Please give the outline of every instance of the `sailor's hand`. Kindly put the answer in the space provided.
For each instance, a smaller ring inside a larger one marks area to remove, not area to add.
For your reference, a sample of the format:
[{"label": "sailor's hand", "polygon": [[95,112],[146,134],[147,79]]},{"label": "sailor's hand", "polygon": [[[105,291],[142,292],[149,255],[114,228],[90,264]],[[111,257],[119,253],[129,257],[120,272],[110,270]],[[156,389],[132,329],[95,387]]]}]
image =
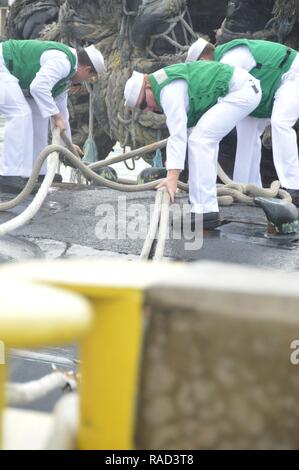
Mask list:
[{"label": "sailor's hand", "polygon": [[60,131],[61,134],[64,130],[65,132],[65,124],[63,119],[60,113],[59,113],[53,116],[53,118],[55,127],[57,127]]},{"label": "sailor's hand", "polygon": [[54,115],[54,123],[55,127],[56,127],[60,130],[60,134],[65,131],[64,119],[63,121],[62,117],[55,117]]},{"label": "sailor's hand", "polygon": [[80,147],[81,146],[79,146],[75,144],[73,144],[73,146],[77,154],[81,157],[85,156],[84,155],[84,153]]},{"label": "sailor's hand", "polygon": [[167,178],[160,182],[156,187],[156,189],[166,188],[170,197],[171,203],[175,202],[174,201],[175,194],[177,189],[177,185],[178,179],[180,172],[180,170],[169,170],[167,174]]},{"label": "sailor's hand", "polygon": [[177,183],[174,181],[170,180],[167,178],[166,178],[155,188],[158,189],[166,188],[170,197],[171,203],[175,202],[174,201],[174,198],[177,187]]}]

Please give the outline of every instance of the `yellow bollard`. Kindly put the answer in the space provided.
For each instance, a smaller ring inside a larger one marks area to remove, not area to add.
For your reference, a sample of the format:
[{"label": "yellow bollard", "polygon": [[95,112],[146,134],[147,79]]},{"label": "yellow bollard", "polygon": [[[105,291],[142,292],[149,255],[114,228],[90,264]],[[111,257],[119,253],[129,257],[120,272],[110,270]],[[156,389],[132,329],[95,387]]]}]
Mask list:
[{"label": "yellow bollard", "polygon": [[[1,280],[0,287],[0,339],[4,344],[7,352],[9,347],[35,347],[67,344],[76,342],[81,339],[92,326],[92,309],[89,303],[81,296],[64,291],[27,282],[13,280]],[[0,367],[0,420],[2,424],[2,413],[5,405],[4,386],[6,375],[6,367],[3,363]],[[1,424],[0,426],[0,444],[1,442]]]},{"label": "yellow bollard", "polygon": [[4,386],[6,379],[6,368],[5,364],[0,364],[0,447],[1,449],[2,437],[2,417],[3,411],[5,404],[4,390]]},{"label": "yellow bollard", "polygon": [[142,294],[139,290],[125,289],[99,289],[97,297],[89,298],[92,302],[95,309],[96,315],[94,326],[90,334],[82,344],[81,422],[79,431],[78,444],[79,449],[130,449],[134,447],[133,441],[135,410],[135,398],[137,387],[140,346],[142,330]]}]

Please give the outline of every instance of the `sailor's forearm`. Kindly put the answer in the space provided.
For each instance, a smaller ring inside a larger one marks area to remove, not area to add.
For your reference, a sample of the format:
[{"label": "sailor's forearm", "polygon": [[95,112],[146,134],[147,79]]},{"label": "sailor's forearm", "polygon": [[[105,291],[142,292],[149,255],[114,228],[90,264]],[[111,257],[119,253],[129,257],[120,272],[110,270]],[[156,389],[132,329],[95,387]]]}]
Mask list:
[{"label": "sailor's forearm", "polygon": [[62,113],[58,113],[52,116],[54,124],[54,126],[60,129],[60,131],[64,131],[66,127],[64,120],[61,114]]},{"label": "sailor's forearm", "polygon": [[167,178],[172,181],[177,182],[181,171],[180,169],[171,169],[167,171]]}]

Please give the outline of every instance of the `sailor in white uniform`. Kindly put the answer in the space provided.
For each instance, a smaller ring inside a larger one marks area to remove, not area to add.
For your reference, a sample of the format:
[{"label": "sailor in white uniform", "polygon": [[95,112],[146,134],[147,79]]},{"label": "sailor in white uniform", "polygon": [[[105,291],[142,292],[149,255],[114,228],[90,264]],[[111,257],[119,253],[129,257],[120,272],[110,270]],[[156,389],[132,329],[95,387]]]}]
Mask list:
[{"label": "sailor in white uniform", "polygon": [[259,81],[250,75],[246,71],[212,61],[201,61],[191,64],[175,64],[147,75],[135,71],[126,84],[124,93],[126,106],[143,110],[156,112],[163,111],[166,116],[166,122],[170,135],[168,139],[166,151],[167,163],[167,178],[159,187],[165,186],[173,202],[179,175],[184,167],[186,152],[188,148],[189,168],[189,197],[191,205],[191,227],[195,226],[196,220],[200,219],[197,214],[201,215],[203,229],[213,229],[220,223],[216,189],[218,147],[220,140],[233,129],[236,124],[258,106],[261,96]]},{"label": "sailor in white uniform", "polygon": [[[261,160],[261,137],[267,125],[271,123],[273,159],[276,171],[282,186],[289,191],[295,204],[299,206],[299,167],[297,137],[293,127],[299,117],[299,53],[283,45],[266,41],[234,40],[215,48],[203,38],[199,38],[189,49],[186,61],[190,62],[201,59],[211,60],[216,59],[223,63],[238,67],[252,73],[257,69],[263,92],[267,87],[268,81],[263,88],[263,63],[258,63],[253,54],[255,50],[267,60],[267,54],[274,53],[279,49],[285,48],[284,56],[281,62],[283,68],[272,97],[272,108],[267,117],[260,117],[248,116],[237,124],[237,147],[233,177],[234,181],[242,183],[251,183],[261,186],[260,164]],[[277,68],[273,63],[265,66],[265,81],[270,79],[268,73],[277,73]],[[217,50],[226,47],[225,52],[217,56]]]},{"label": "sailor in white uniform", "polygon": [[[3,182],[7,183],[15,177],[28,178],[31,174],[34,163],[41,150],[48,144],[49,121],[53,125],[65,131],[70,139],[71,133],[69,123],[69,115],[67,105],[68,89],[71,84],[83,81],[88,81],[97,74],[102,73],[105,69],[104,60],[101,52],[92,45],[78,51],[60,43],[33,40],[25,41],[8,40],[0,45],[0,113],[5,117],[4,150],[0,158],[0,189]],[[45,174],[46,165],[42,165],[41,174]]]}]

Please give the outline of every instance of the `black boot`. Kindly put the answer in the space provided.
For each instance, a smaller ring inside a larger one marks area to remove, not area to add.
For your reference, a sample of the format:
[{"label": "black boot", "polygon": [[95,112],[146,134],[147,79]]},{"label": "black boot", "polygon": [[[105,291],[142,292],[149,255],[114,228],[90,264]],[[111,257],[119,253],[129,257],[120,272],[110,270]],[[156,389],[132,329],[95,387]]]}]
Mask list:
[{"label": "black boot", "polygon": [[20,193],[25,186],[28,180],[29,179],[18,176],[1,176],[0,174],[0,192],[5,192],[9,193],[16,194]]},{"label": "black boot", "polygon": [[[53,181],[55,183],[61,183],[62,181],[62,176],[60,174],[56,173],[55,173]],[[38,177],[38,181],[39,183],[42,182],[45,176],[46,175],[39,175]]]},{"label": "black boot", "polygon": [[196,226],[201,227],[205,230],[213,229],[220,225],[221,221],[219,216],[219,212],[210,212],[202,214],[192,213],[191,214],[191,230],[194,231],[196,227]]}]

